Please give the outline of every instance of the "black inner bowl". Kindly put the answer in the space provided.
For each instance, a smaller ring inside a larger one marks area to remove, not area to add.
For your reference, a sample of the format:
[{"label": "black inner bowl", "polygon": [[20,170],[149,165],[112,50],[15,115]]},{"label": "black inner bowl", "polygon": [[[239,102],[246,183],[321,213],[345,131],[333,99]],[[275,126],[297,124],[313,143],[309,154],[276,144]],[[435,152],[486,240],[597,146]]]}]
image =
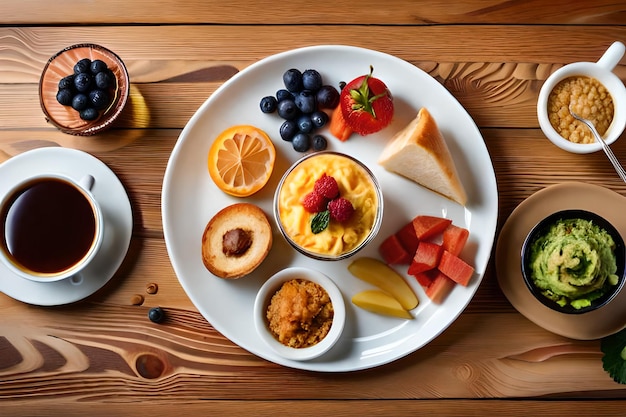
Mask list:
[{"label": "black inner bowl", "polygon": [[[526,285],[537,300],[548,307],[556,311],[568,314],[580,314],[595,310],[609,303],[619,292],[623,286],[625,279],[624,275],[626,252],[624,241],[622,237],[612,224],[602,217],[594,213],[583,210],[563,210],[552,214],[540,221],[528,234],[522,246],[522,260],[521,264],[522,274]],[[542,289],[537,287],[531,277],[530,259],[532,243],[538,238],[545,234],[553,224],[560,220],[567,220],[570,219],[582,219],[591,221],[595,224],[609,233],[612,237],[616,245],[614,252],[616,259],[617,268],[616,273],[619,279],[617,284],[607,289],[605,293],[600,297],[592,301],[590,306],[584,307],[577,309],[569,304],[562,306],[542,294]]]}]

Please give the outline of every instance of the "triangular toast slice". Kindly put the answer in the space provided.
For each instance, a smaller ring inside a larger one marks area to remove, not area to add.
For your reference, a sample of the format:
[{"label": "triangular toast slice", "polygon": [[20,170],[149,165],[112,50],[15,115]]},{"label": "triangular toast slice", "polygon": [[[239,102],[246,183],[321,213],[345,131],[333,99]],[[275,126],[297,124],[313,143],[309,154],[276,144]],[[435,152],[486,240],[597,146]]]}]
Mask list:
[{"label": "triangular toast slice", "polygon": [[454,163],[447,145],[434,119],[426,108],[421,108],[416,118],[394,136],[384,149],[378,161],[386,170],[399,174],[464,206],[467,202],[467,196],[464,188],[460,180]]}]

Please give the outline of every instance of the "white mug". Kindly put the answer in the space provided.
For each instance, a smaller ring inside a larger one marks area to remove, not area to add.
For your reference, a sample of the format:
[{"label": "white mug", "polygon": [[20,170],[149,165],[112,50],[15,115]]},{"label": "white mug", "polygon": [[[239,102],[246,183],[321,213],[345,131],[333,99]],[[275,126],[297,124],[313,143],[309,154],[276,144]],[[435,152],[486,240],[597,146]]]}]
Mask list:
[{"label": "white mug", "polygon": [[50,282],[70,278],[78,280],[81,272],[97,254],[102,244],[104,233],[104,221],[100,206],[90,191],[95,180],[92,176],[86,175],[78,181],[60,174],[43,174],[28,178],[10,188],[0,200],[0,260],[14,273],[27,279],[39,282]]},{"label": "white mug", "polygon": [[602,149],[601,143],[596,142],[585,144],[572,142],[564,138],[554,129],[549,120],[548,111],[548,97],[557,84],[568,77],[583,76],[594,78],[600,82],[607,90],[613,99],[614,111],[613,119],[603,137],[606,143],[610,144],[617,140],[623,132],[626,125],[626,88],[621,80],[612,72],[623,56],[625,51],[625,45],[620,42],[614,42],[597,62],[577,62],[566,65],[550,75],[541,88],[538,99],[537,108],[537,113],[540,126],[547,138],[560,148],[575,153],[591,153]]}]

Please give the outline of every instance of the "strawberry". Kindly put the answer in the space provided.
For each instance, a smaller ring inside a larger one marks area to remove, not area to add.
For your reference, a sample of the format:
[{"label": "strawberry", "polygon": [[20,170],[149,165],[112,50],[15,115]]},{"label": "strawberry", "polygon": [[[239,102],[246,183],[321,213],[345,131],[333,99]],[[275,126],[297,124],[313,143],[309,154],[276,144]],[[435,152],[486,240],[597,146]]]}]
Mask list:
[{"label": "strawberry", "polygon": [[370,73],[356,78],[347,84],[342,90],[340,96],[340,104],[341,110],[347,125],[355,132],[363,136],[380,131],[390,123],[394,112],[393,98],[386,85],[379,79],[372,77],[373,67],[370,65]]}]

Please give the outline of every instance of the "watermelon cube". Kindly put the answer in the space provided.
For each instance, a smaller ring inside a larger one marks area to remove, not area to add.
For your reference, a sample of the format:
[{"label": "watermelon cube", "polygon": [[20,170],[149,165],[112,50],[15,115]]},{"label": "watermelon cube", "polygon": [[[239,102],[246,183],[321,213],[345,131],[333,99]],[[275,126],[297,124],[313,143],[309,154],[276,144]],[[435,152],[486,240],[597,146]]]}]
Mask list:
[{"label": "watermelon cube", "polygon": [[438,266],[443,250],[443,246],[427,241],[420,241],[415,254],[407,272],[411,275],[415,275],[421,272],[427,271],[435,268]]},{"label": "watermelon cube", "polygon": [[463,249],[467,241],[469,236],[469,232],[467,229],[457,226],[451,223],[443,232],[442,244],[443,248],[452,254],[458,256]]},{"label": "watermelon cube", "polygon": [[418,282],[422,287],[425,290],[430,287],[430,285],[433,283],[435,276],[441,272],[436,269],[432,269],[430,270],[421,272],[414,275],[414,276]]},{"label": "watermelon cube", "polygon": [[416,236],[420,240],[427,240],[443,232],[452,222],[450,219],[433,216],[422,215],[418,215],[412,221]]},{"label": "watermelon cube", "polygon": [[457,256],[445,250],[444,250],[441,256],[438,268],[441,272],[460,285],[467,286],[474,273],[474,268]]},{"label": "watermelon cube", "polygon": [[441,304],[452,290],[456,284],[456,283],[438,270],[431,284],[425,291],[426,294],[434,303]]},{"label": "watermelon cube", "polygon": [[397,237],[404,248],[410,255],[411,257],[415,254],[419,241],[416,234],[413,226],[413,222],[409,222],[399,230],[396,234]]},{"label": "watermelon cube", "polygon": [[411,262],[412,258],[411,254],[408,253],[401,243],[396,234],[390,236],[383,241],[379,247],[379,252],[384,260],[387,264],[391,265],[395,264],[400,265],[406,264],[407,265]]}]

